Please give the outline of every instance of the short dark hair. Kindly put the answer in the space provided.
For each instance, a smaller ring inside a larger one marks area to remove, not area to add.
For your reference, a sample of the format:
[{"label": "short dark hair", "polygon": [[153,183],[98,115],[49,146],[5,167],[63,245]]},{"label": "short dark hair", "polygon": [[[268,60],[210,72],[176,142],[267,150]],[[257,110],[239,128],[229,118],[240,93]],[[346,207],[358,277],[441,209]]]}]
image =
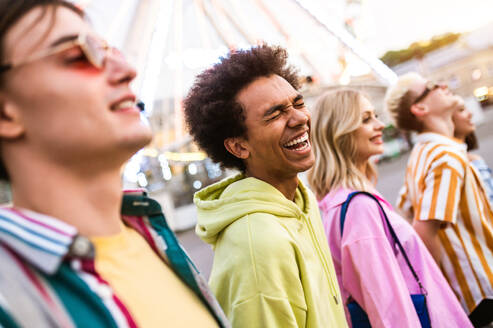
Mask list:
[{"label": "short dark hair", "polygon": [[[0,64],[4,64],[5,60],[4,55],[5,49],[5,45],[4,43],[6,35],[12,26],[14,25],[29,12],[36,7],[42,7],[43,11],[38,19],[42,19],[50,6],[54,11],[59,7],[64,7],[72,10],[83,18],[84,14],[83,11],[73,4],[64,0],[0,0]],[[9,181],[9,176],[1,157],[0,155],[0,180]],[[3,78],[2,74],[0,74],[0,87],[2,86]]]},{"label": "short dark hair", "polygon": [[477,137],[474,131],[473,131],[465,137],[465,143],[467,146],[467,151],[470,151],[475,150],[479,148],[479,145]]},{"label": "short dark hair", "polygon": [[227,151],[223,142],[228,138],[246,136],[245,116],[243,107],[236,99],[239,92],[253,82],[259,78],[277,75],[283,78],[295,89],[299,89],[300,85],[299,78],[296,70],[287,63],[288,54],[286,50],[278,46],[260,45],[247,50],[232,51],[211,68],[206,70],[197,76],[196,80],[184,102],[184,112],[189,131],[195,141],[208,155],[214,161],[220,163],[223,168],[234,168],[244,171],[245,166],[244,162]]},{"label": "short dark hair", "polygon": [[417,97],[419,97],[415,93],[410,90],[408,90],[402,97],[400,100],[398,110],[396,117],[396,123],[397,127],[403,130],[408,131],[412,131],[421,132],[424,128],[423,123],[417,119],[415,115],[412,113],[411,108],[414,104]]}]

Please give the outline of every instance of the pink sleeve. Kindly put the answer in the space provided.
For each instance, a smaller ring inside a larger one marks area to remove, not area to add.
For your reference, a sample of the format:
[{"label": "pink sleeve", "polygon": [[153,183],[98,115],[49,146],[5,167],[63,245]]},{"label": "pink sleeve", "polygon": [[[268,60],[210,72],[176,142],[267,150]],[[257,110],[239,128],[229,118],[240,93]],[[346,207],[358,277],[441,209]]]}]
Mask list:
[{"label": "pink sleeve", "polygon": [[367,313],[372,327],[421,327],[419,320],[410,297],[409,292],[390,243],[385,233],[379,210],[374,200],[361,195],[354,199],[349,206],[344,227],[344,235],[342,241],[342,256],[341,261],[343,286],[353,298]]}]

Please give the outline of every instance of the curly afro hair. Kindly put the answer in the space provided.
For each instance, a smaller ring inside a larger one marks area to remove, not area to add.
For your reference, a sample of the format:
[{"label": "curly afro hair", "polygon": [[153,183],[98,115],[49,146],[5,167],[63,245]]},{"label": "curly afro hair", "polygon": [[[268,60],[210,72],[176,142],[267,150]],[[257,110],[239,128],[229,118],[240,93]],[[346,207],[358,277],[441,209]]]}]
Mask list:
[{"label": "curly afro hair", "polygon": [[263,77],[268,77],[272,75],[279,75],[298,90],[300,86],[297,70],[287,64],[288,55],[286,50],[278,46],[259,45],[248,50],[232,51],[217,64],[198,75],[195,82],[187,96],[184,102],[184,112],[189,131],[194,140],[209,156],[214,161],[220,163],[223,168],[234,168],[244,171],[245,167],[244,162],[227,151],[223,142],[228,138],[246,136],[245,115],[241,104],[235,100],[239,92],[257,79]]}]

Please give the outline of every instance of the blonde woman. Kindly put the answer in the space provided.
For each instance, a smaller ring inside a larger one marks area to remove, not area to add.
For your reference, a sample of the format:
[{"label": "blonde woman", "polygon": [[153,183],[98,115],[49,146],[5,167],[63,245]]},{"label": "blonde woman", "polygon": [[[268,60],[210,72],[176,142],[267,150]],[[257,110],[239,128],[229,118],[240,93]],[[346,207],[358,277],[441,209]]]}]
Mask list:
[{"label": "blonde woman", "polygon": [[[355,327],[429,327],[430,321],[432,327],[472,327],[467,317],[432,257],[414,230],[375,189],[376,173],[369,159],[383,152],[382,132],[384,125],[379,121],[369,100],[358,91],[344,89],[326,93],[317,102],[312,118],[312,141],[316,162],[308,176],[309,181],[317,196],[322,214],[325,231],[328,239],[348,318]],[[418,306],[414,298],[419,295],[424,310],[428,312],[428,324],[425,315],[419,316],[416,310]],[[363,191],[370,194],[356,194],[346,206],[346,215],[341,216],[341,209],[350,194],[356,191]],[[361,319],[361,315],[367,315],[366,319]]]}]

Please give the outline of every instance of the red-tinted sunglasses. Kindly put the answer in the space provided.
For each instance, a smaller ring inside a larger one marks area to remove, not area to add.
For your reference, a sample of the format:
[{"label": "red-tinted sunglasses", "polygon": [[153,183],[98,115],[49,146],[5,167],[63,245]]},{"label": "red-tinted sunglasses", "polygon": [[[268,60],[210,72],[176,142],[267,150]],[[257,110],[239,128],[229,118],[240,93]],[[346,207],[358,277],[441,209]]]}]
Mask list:
[{"label": "red-tinted sunglasses", "polygon": [[114,53],[122,56],[119,50],[109,46],[106,41],[93,35],[85,33],[81,33],[75,39],[47,49],[31,56],[19,62],[12,61],[12,62],[0,65],[0,73],[2,73],[12,69],[35,61],[61,52],[69,49],[75,46],[79,46],[89,62],[95,67],[99,69],[103,68],[105,59],[109,53]]}]

